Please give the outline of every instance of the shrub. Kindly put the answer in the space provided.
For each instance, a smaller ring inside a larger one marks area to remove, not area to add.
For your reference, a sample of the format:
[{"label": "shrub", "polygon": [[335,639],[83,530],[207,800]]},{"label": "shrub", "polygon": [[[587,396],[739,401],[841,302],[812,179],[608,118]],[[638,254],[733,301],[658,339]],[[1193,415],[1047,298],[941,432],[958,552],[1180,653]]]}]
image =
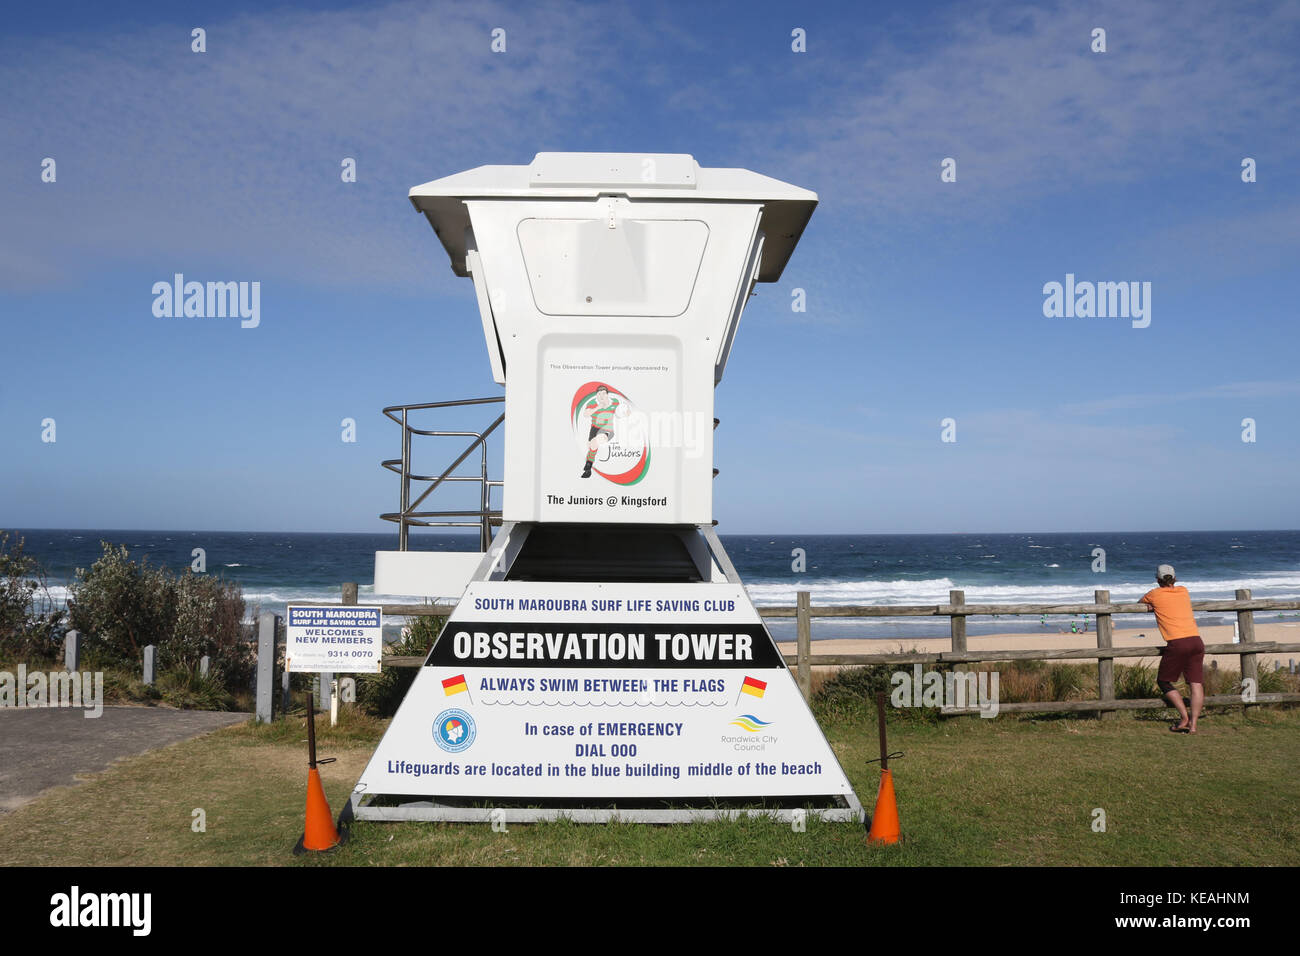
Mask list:
[{"label": "shrub", "polygon": [[83,634],[87,647],[95,646],[107,660],[124,665],[134,664],[142,659],[142,648],[152,643],[162,647],[171,631],[175,616],[175,591],[164,568],[149,568],[146,558],[138,564],[131,561],[125,545],[116,548],[107,542],[100,542],[104,553],[89,570],[76,569],[76,580],[70,588],[69,609],[70,626]]},{"label": "shrub", "polygon": [[1278,662],[1271,668],[1265,663],[1258,666],[1258,693],[1285,693],[1293,691],[1294,681],[1291,674]]},{"label": "shrub", "polygon": [[0,530],[0,654],[18,659],[43,660],[57,656],[64,612],[55,609],[46,585],[45,572],[37,560],[24,553],[24,541],[20,537],[10,546],[8,533]]},{"label": "shrub", "polygon": [[1115,699],[1144,699],[1158,696],[1158,690],[1155,684],[1155,665],[1117,665],[1115,667]]},{"label": "shrub", "polygon": [[1047,669],[1047,684],[1048,700],[1055,701],[1067,701],[1080,695],[1084,685],[1084,673],[1078,665],[1064,664],[1055,664]]},{"label": "shrub", "polygon": [[[1204,669],[1204,689],[1207,696],[1211,696],[1223,694],[1239,694],[1241,690],[1241,675],[1238,671],[1217,667],[1207,664]],[[1184,689],[1180,683],[1180,692]]]},{"label": "shrub", "polygon": [[[386,718],[395,714],[420,669],[413,667],[386,667],[377,674],[357,675],[357,702],[367,713]],[[418,616],[411,624],[404,628],[400,640],[384,647],[384,656],[424,656],[431,649],[445,623],[445,618],[432,616]]]},{"label": "shrub", "polygon": [[158,689],[163,700],[178,708],[223,711],[234,710],[235,701],[218,678],[212,676],[202,677],[196,671],[182,670],[165,671],[158,679]]},{"label": "shrub", "polygon": [[1045,661],[1032,659],[1015,659],[1010,662],[1012,670],[1020,673],[1035,674],[1042,672],[1048,667]]},{"label": "shrub", "polygon": [[251,679],[254,663],[252,649],[243,637],[244,600],[236,583],[187,571],[178,578],[163,567],[150,567],[146,558],[135,564],[125,547],[102,542],[103,554],[89,570],[77,569],[76,580],[70,588],[69,617],[71,626],[84,633],[87,657],[108,666],[136,667],[142,659],[142,648],[153,643],[158,648],[160,671],[181,670],[195,674],[202,656],[211,657],[210,679],[228,686],[245,686]]},{"label": "shrub", "polygon": [[245,603],[238,585],[220,578],[198,575],[188,570],[174,581],[176,609],[172,635],[160,648],[160,663],[165,668],[177,668],[197,674],[201,657],[211,657],[210,676],[231,686],[243,686],[251,682],[255,659],[251,646],[244,638],[243,620]]},{"label": "shrub", "polygon": [[1016,666],[1025,662],[1013,661],[1012,666],[999,672],[999,699],[1001,703],[1020,703],[1040,701],[1044,700],[1047,692],[1045,672],[1041,670]]},{"label": "shrub", "polygon": [[[939,720],[939,708],[921,706],[893,707],[891,701],[895,685],[892,678],[896,672],[906,673],[910,684],[913,672],[910,666],[876,665],[844,668],[827,680],[813,696],[812,702],[819,712],[842,717],[868,717],[874,720],[876,712],[876,693],[885,693],[888,720],[901,719],[932,722]],[[926,674],[930,671],[949,672],[952,665],[931,665],[925,667]]]},{"label": "shrub", "polygon": [[826,682],[816,696],[827,703],[846,698],[874,701],[876,693],[883,691],[887,699],[893,688],[891,677],[894,671],[900,669],[884,664],[845,668]]}]

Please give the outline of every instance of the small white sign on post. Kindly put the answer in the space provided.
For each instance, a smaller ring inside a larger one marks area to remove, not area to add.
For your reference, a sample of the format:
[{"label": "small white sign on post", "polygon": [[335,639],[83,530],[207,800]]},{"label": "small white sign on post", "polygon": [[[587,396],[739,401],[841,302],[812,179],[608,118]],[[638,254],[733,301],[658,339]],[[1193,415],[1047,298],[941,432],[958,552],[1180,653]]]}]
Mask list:
[{"label": "small white sign on post", "polygon": [[286,669],[291,672],[306,673],[378,673],[381,669],[382,647],[382,609],[377,606],[288,606],[287,613]]}]

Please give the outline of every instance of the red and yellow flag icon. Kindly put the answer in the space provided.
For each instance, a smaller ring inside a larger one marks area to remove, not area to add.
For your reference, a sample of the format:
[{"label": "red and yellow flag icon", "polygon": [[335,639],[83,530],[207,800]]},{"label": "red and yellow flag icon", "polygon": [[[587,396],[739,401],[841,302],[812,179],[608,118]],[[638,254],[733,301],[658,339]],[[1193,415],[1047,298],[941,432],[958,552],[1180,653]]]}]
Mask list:
[{"label": "red and yellow flag icon", "polygon": [[442,680],[445,696],[451,696],[468,690],[466,680],[463,674]]},{"label": "red and yellow flag icon", "polygon": [[746,676],[741,688],[741,692],[759,698],[763,697],[768,683],[752,677]]}]

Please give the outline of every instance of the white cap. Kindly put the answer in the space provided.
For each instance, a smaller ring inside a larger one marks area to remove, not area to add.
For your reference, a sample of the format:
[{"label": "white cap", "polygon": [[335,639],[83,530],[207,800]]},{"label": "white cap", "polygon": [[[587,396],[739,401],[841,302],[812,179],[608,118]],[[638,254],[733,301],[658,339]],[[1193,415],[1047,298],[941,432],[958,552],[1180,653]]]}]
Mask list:
[{"label": "white cap", "polygon": [[1157,568],[1157,579],[1162,579],[1167,576],[1170,577],[1175,577],[1174,569],[1171,565],[1163,564]]}]

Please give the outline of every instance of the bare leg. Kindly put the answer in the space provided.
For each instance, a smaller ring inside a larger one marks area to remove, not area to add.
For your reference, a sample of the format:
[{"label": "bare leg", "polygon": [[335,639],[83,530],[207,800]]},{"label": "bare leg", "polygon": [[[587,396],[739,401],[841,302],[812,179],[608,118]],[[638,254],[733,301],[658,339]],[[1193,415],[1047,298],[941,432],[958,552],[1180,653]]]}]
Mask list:
[{"label": "bare leg", "polygon": [[[1180,719],[1177,728],[1189,727],[1189,717],[1188,712],[1182,697],[1176,688],[1171,690],[1164,696],[1175,708],[1180,715]],[[1192,685],[1194,696],[1197,690],[1202,685]]]},{"label": "bare leg", "polygon": [[1202,710],[1204,702],[1204,687],[1202,683],[1191,683],[1191,712],[1189,733],[1197,733],[1197,722]]}]

